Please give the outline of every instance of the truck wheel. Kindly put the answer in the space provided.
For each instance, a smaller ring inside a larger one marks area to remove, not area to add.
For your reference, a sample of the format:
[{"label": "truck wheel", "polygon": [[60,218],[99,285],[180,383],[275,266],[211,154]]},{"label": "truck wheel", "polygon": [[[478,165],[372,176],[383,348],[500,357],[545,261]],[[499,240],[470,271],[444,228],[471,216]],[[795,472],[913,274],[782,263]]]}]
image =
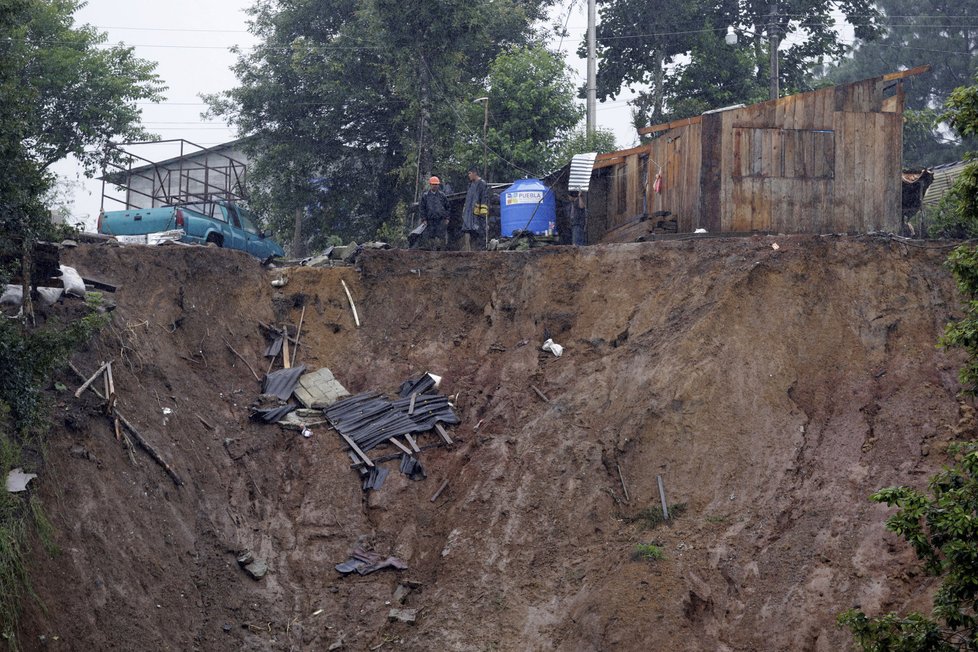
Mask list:
[{"label": "truck wheel", "polygon": [[207,246],[212,246],[223,247],[223,239],[221,235],[214,233],[212,233],[207,236],[206,243]]}]

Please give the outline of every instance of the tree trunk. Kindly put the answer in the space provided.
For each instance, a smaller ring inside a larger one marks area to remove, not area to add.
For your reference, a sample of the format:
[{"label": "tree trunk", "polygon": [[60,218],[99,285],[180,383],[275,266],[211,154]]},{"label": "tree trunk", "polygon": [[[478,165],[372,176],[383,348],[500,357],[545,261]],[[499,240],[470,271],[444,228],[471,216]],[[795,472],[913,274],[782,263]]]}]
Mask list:
[{"label": "tree trunk", "polygon": [[303,209],[301,208],[296,208],[295,215],[295,219],[293,239],[293,258],[303,258],[305,253],[302,238],[302,225]]}]

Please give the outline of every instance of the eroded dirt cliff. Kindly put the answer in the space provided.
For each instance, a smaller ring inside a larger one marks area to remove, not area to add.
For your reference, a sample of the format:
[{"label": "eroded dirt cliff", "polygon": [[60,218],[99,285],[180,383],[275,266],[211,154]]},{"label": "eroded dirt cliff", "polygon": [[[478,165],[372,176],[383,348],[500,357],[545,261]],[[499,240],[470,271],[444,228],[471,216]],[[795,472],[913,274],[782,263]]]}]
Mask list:
[{"label": "eroded dirt cliff", "polygon": [[[220,249],[81,247],[68,257],[82,272],[120,283],[112,325],[75,362],[87,371],[114,357],[119,406],[187,482],[181,488],[137,449],[134,467],[93,397],[58,396],[49,456],[38,490],[57,530],[58,555],[37,548],[32,572],[39,601],[23,617],[24,646],[50,649],[323,650],[342,639],[347,649],[462,650],[839,650],[849,637],[833,623],[838,612],[856,604],[868,611],[927,606],[929,584],[916,575],[908,547],[882,528],[887,511],[866,499],[874,489],[899,482],[921,486],[942,461],[947,440],[974,436],[973,409],[956,398],[958,359],[933,344],[958,302],[943,263],[947,250],[872,238],[791,237],[705,240],[489,254],[369,252],[355,269],[292,269],[281,292],[249,257]],[[405,378],[429,370],[444,376],[442,390],[456,396],[462,424],[453,430],[457,446],[424,451],[428,480],[415,483],[395,471],[382,489],[365,498],[337,434],[321,426],[311,438],[247,420],[259,384],[223,340],[264,372],[259,322],[295,322],[306,305],[300,362],[330,368],[351,391],[393,391]],[[357,542],[408,561],[410,570],[342,578],[333,568]],[[387,622],[393,590],[403,578],[423,584],[406,601],[421,612],[415,626]],[[664,478],[670,504],[685,503],[686,511],[670,523],[648,530],[636,516],[659,505],[656,476]],[[243,548],[267,561],[271,572],[257,583],[238,569],[234,554]],[[661,544],[666,558],[655,562],[632,560],[636,543]],[[339,280],[349,283],[364,323],[355,329]],[[546,333],[566,348],[560,359],[538,349]],[[445,479],[450,483],[437,502],[428,500]]]}]

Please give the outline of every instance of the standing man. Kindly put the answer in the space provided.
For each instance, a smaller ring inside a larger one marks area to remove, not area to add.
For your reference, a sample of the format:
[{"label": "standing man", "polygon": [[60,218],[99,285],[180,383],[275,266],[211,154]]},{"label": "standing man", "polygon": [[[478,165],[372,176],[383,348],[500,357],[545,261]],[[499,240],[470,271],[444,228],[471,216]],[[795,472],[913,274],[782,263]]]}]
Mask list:
[{"label": "standing man", "polygon": [[436,176],[432,176],[429,180],[429,189],[425,191],[419,202],[419,213],[422,223],[426,224],[422,237],[425,247],[434,250],[444,250],[447,242],[447,225],[449,214],[449,204],[446,194],[442,191],[440,179]]},{"label": "standing man", "polygon": [[477,243],[482,242],[483,236],[486,232],[489,208],[489,193],[488,184],[480,177],[478,169],[473,166],[468,170],[469,185],[463,210],[462,219],[462,230],[463,234],[462,251],[472,251],[471,239],[473,235],[477,238]]},{"label": "standing man", "polygon": [[587,217],[586,202],[586,194],[579,191],[573,191],[571,195],[570,219],[572,234],[572,244],[576,246],[582,246],[586,244],[586,221]]}]

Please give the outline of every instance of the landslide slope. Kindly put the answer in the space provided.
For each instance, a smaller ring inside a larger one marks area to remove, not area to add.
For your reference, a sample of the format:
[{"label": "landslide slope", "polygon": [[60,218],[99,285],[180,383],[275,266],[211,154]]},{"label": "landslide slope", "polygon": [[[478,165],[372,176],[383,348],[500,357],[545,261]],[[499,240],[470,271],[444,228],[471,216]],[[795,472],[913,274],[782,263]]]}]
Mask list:
[{"label": "landslide slope", "polygon": [[[50,649],[321,650],[342,639],[354,651],[389,643],[407,650],[839,650],[849,641],[833,624],[837,612],[857,604],[867,611],[926,607],[931,585],[916,575],[908,548],[882,528],[887,511],[866,501],[877,487],[898,483],[924,485],[950,439],[975,436],[972,408],[956,399],[958,359],[933,345],[957,301],[942,262],[947,250],[872,238],[789,237],[726,239],[475,254],[394,251],[366,253],[358,269],[291,269],[282,291],[246,256],[216,249],[80,247],[69,258],[83,273],[120,283],[112,326],[75,361],[87,371],[114,357],[120,408],[186,481],[180,488],[138,449],[132,462],[92,398],[58,397],[48,463],[38,486],[61,551],[52,557],[38,545],[32,570],[39,602],[28,606],[22,626],[24,646]],[[383,488],[365,499],[336,434],[320,426],[311,439],[246,418],[259,385],[223,340],[264,371],[259,323],[297,322],[305,305],[300,362],[331,368],[351,391],[392,391],[407,377],[428,370],[444,376],[442,391],[456,396],[463,423],[452,431],[458,445],[424,451],[428,480],[414,483],[394,471]],[[411,569],[343,578],[333,568],[356,542],[406,559]],[[421,611],[415,626],[386,622],[399,578],[421,582],[406,604]],[[648,530],[639,517],[659,505],[656,476],[663,477],[670,502],[687,506],[675,521]],[[270,573],[257,583],[238,570],[234,554],[245,547],[269,563]],[[660,544],[666,557],[655,562],[633,560],[636,543]],[[355,329],[339,280],[349,283],[364,323]],[[546,334],[566,347],[561,359],[538,350]],[[428,500],[445,479],[449,486],[435,503]]]}]

